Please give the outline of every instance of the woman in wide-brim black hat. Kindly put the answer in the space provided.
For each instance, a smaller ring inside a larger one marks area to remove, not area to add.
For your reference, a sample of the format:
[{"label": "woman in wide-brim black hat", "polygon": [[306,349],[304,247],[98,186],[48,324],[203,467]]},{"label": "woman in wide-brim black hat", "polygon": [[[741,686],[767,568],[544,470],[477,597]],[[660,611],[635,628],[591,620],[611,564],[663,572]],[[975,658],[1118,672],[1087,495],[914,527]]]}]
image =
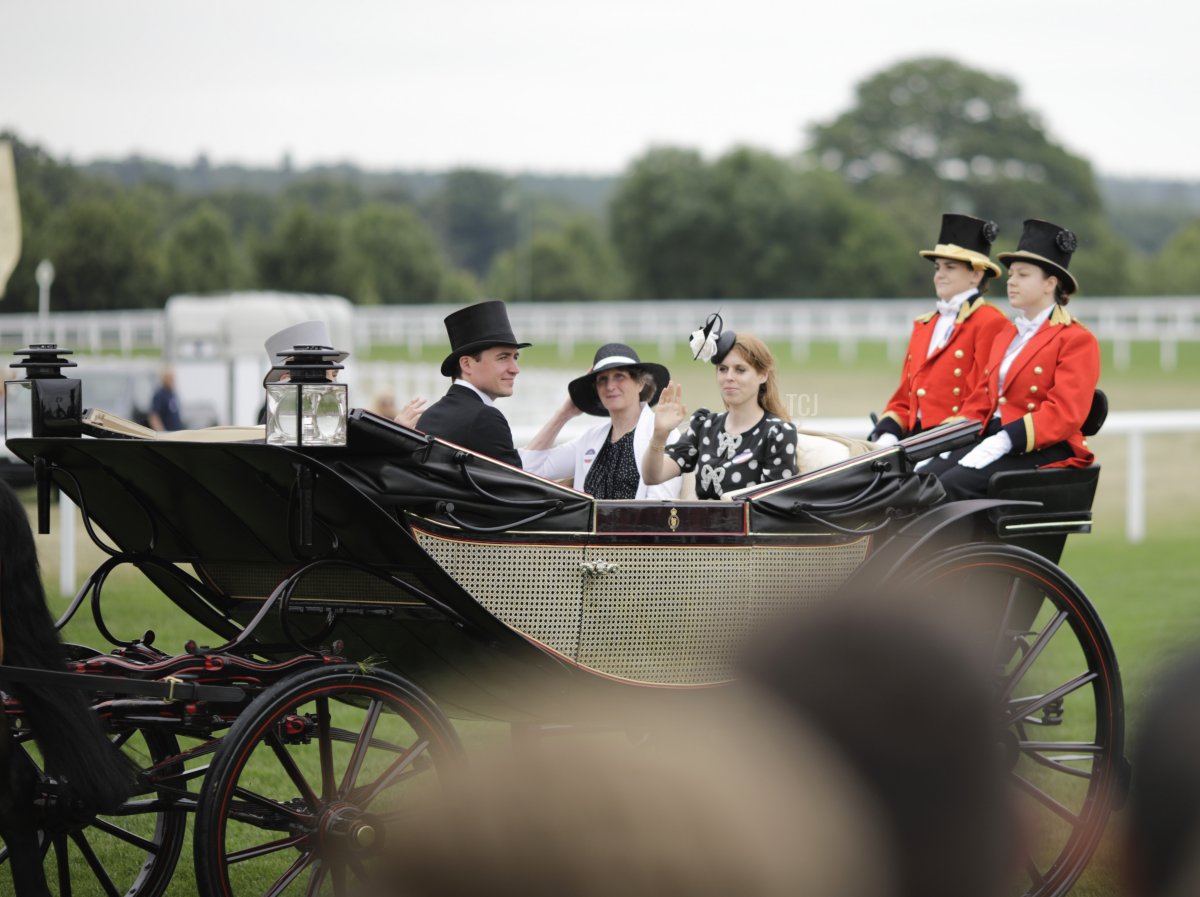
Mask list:
[{"label": "woman in wide-brim black hat", "polygon": [[[524,470],[552,479],[573,478],[574,488],[604,499],[676,498],[681,484],[678,478],[649,488],[641,477],[641,459],[653,433],[654,415],[652,407],[669,381],[669,371],[660,364],[642,361],[629,345],[610,342],[596,351],[592,368],[568,385],[569,398],[521,453]],[[576,439],[558,446],[552,444],[565,424],[581,412],[606,419]]]}]

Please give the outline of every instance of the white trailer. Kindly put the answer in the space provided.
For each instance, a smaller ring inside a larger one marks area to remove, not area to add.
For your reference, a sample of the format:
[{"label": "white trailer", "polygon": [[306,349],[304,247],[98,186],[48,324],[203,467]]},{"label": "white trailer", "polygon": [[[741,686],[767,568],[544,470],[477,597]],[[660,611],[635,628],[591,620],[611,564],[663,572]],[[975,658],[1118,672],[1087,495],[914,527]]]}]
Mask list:
[{"label": "white trailer", "polygon": [[[353,304],[341,296],[274,292],[235,292],[218,294],[173,296],[166,301],[164,359],[173,366],[176,378],[176,390],[187,419],[229,425],[255,424],[264,401],[263,378],[270,366],[264,347],[265,338],[285,327],[313,319],[326,322],[334,348],[353,352]],[[353,384],[353,356],[339,379]]]}]

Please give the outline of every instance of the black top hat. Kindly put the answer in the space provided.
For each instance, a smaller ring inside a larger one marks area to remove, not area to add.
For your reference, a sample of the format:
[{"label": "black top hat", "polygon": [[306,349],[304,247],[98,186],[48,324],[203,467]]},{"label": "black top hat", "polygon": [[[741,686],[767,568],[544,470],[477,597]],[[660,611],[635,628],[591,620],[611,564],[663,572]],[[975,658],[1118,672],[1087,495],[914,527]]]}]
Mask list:
[{"label": "black top hat", "polygon": [[568,388],[571,399],[578,408],[585,413],[597,416],[609,416],[609,412],[600,401],[596,385],[596,378],[602,371],[620,368],[629,368],[650,373],[655,383],[655,390],[647,404],[654,405],[669,381],[669,373],[667,368],[659,364],[641,361],[636,352],[628,344],[610,343],[599,348],[595,354],[592,370],[570,382]]},{"label": "black top hat", "polygon": [[471,305],[447,316],[444,320],[452,350],[441,365],[441,372],[444,376],[457,377],[459,373],[458,358],[464,355],[471,355],[497,345],[513,346],[517,348],[524,348],[533,344],[526,342],[519,342],[513,333],[508,318],[505,303],[498,300],[490,300]]},{"label": "black top hat", "polygon": [[1008,267],[1015,261],[1027,261],[1038,265],[1048,273],[1059,278],[1063,291],[1069,295],[1079,290],[1078,282],[1067,269],[1078,242],[1075,233],[1045,220],[1029,219],[1024,222],[1024,228],[1015,252],[998,254],[998,259]]},{"label": "black top hat", "polygon": [[942,223],[937,245],[933,250],[920,250],[919,255],[926,258],[943,258],[966,262],[976,269],[983,269],[986,276],[998,276],[1002,270],[990,258],[991,247],[998,232],[998,226],[993,222],[961,214],[946,213],[942,217]]},{"label": "black top hat", "polygon": [[692,333],[689,342],[694,354],[694,359],[711,361],[715,365],[720,364],[736,342],[736,333],[731,330],[723,330],[723,320],[719,313],[712,313],[701,328]]}]

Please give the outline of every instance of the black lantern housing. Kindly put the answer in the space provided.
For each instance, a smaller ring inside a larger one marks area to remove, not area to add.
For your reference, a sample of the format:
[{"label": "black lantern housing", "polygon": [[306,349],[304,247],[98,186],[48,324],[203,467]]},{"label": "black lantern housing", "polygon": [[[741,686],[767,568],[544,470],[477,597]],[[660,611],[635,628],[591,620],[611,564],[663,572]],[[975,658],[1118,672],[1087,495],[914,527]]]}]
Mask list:
[{"label": "black lantern housing", "polygon": [[82,431],[82,385],[79,379],[66,377],[62,372],[65,368],[77,367],[76,363],[63,357],[73,353],[54,344],[35,344],[14,354],[25,359],[11,364],[11,368],[25,370],[25,379],[5,381],[5,438],[36,437],[79,437]]},{"label": "black lantern housing", "polygon": [[269,444],[300,446],[344,446],[346,442],[348,411],[348,392],[346,384],[335,382],[336,372],[345,368],[339,362],[347,354],[325,346],[298,346],[278,354],[282,362],[272,368],[264,382],[267,396],[266,438]]}]

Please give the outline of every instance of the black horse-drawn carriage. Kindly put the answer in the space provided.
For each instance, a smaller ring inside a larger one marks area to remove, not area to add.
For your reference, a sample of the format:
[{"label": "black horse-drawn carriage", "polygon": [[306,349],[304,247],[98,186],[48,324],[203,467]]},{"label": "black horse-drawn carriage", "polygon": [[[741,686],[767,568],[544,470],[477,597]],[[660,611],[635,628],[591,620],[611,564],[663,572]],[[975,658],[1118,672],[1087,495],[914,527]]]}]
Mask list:
[{"label": "black horse-drawn carriage", "polygon": [[[79,676],[110,736],[138,766],[136,793],[113,814],[72,813],[52,776],[41,776],[35,821],[48,876],[67,892],[152,897],[165,891],[183,847],[187,819],[192,817],[196,871],[201,894],[342,893],[388,840],[402,792],[436,787],[460,763],[462,750],[450,718],[640,726],[668,702],[697,702],[732,676],[739,648],[756,628],[824,599],[853,577],[887,585],[953,582],[965,600],[988,606],[995,625],[996,668],[1013,779],[1040,821],[1023,888],[1032,895],[1064,894],[1087,863],[1123,781],[1123,704],[1117,664],[1101,621],[1082,591],[1056,566],[1067,534],[1088,531],[1097,471],[1041,471],[1003,477],[993,499],[944,504],[937,481],[913,469],[916,462],[974,437],[975,425],[955,425],[721,502],[601,501],[358,410],[352,412],[345,447],[301,448],[250,442],[213,443],[63,436],[9,438],[9,448],[36,467],[45,508],[51,483],[79,504],[92,536],[111,555],[87,580],[63,622],[86,600],[113,650],[70,647],[70,675]],[[147,638],[109,632],[100,601],[109,573],[122,563],[136,566],[173,603],[228,643],[166,654]],[[4,705],[32,764],[38,756],[18,700]]]}]

